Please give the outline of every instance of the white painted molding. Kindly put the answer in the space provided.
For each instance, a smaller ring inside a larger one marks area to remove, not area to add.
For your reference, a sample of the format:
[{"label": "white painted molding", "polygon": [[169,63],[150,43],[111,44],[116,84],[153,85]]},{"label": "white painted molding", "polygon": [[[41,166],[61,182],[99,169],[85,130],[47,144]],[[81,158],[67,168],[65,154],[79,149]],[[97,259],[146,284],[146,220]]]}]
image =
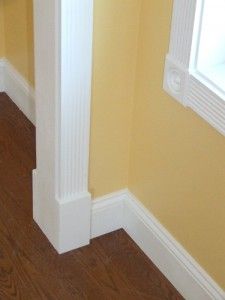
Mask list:
[{"label": "white painted molding", "polygon": [[92,238],[117,229],[123,228],[143,251],[153,262],[175,287],[186,300],[225,300],[225,293],[202,268],[158,221],[140,202],[136,197],[127,190],[122,191],[99,198],[94,201],[92,205]]},{"label": "white painted molding", "polygon": [[203,0],[174,0],[169,52],[166,57],[163,86],[165,91],[176,100],[185,106],[189,107],[193,110],[222,134],[225,135],[225,94],[214,84],[196,70],[196,64],[197,50],[199,43],[200,22],[203,8]]},{"label": "white painted molding", "polygon": [[145,253],[176,288],[183,296],[187,300],[225,300],[225,293],[210,277],[201,267],[159,222],[137,199],[135,196],[128,192],[128,196],[124,210],[125,214],[124,218],[125,222],[124,227],[126,231]]},{"label": "white painted molding", "polygon": [[7,59],[0,59],[0,91],[6,92],[11,99],[32,123],[35,124],[35,107],[34,90],[24,78]]},{"label": "white painted molding", "polygon": [[58,189],[59,200],[66,198],[71,194],[82,193],[88,190],[89,145],[90,127],[90,114],[91,92],[92,70],[92,42],[93,20],[93,0],[63,0],[61,3],[61,39],[60,51],[61,63],[60,67],[61,71],[60,108],[58,112],[58,116],[60,123],[58,127],[59,131],[58,141],[60,150],[57,152],[59,164],[58,169],[58,181],[57,185]]},{"label": "white painted molding", "polygon": [[124,202],[127,197],[127,190],[125,189],[102,197],[96,198],[92,203],[91,226],[91,239],[113,231],[119,229],[123,227],[124,206]]},{"label": "white painted molding", "polygon": [[[90,238],[90,201],[91,197],[89,193],[84,193],[79,195],[74,195],[71,199],[67,199],[63,202],[58,200],[57,198],[52,200],[51,202],[47,201],[46,202],[42,201],[46,196],[46,188],[49,188],[40,180],[41,176],[38,176],[37,170],[33,170],[33,217],[35,221],[60,255],[61,254],[66,252],[83,246],[89,244]],[[86,233],[88,228],[88,234]]]},{"label": "white painted molding", "polygon": [[174,98],[183,105],[186,106],[186,91],[187,91],[189,75],[187,69],[180,63],[168,55],[167,55],[165,67],[164,86],[164,90],[166,90],[169,95]]},{"label": "white painted molding", "polygon": [[37,169],[34,173],[33,182],[34,187],[33,198],[34,219],[59,253],[65,252],[88,244],[90,240],[90,230],[91,196],[88,192],[89,139],[92,62],[93,1],[94,0],[52,0],[50,1],[34,1],[35,56],[36,120]]}]

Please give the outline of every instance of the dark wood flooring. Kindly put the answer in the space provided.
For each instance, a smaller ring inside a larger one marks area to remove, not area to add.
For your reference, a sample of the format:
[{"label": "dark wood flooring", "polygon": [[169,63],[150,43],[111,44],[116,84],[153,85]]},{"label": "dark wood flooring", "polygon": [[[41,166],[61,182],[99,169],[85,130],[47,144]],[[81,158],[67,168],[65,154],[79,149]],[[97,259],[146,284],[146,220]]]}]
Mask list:
[{"label": "dark wood flooring", "polygon": [[150,299],[154,300],[165,299],[183,299],[173,287],[128,236],[125,232],[121,230],[92,240],[91,245],[75,251],[59,256],[49,243],[32,219],[32,195],[31,172],[35,167],[35,128],[17,108],[5,94],[0,94],[0,299],[22,299],[26,300],[45,299],[63,300],[72,299]]}]

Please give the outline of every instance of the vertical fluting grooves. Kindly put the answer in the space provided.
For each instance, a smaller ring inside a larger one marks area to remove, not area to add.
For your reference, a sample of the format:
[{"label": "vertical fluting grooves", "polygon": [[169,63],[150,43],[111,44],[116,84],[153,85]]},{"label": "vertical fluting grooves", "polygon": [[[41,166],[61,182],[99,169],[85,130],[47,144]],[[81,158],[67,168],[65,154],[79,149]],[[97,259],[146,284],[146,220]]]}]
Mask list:
[{"label": "vertical fluting grooves", "polygon": [[[172,56],[183,65],[188,65],[190,60],[191,48],[193,32],[193,26],[190,26],[190,24],[194,24],[194,22],[189,20],[194,20],[195,16],[195,9],[192,8],[197,5],[197,0],[174,0],[174,5],[172,27],[170,49],[170,55]],[[184,22],[183,20],[188,20],[188,22]]]},{"label": "vertical fluting grooves", "polygon": [[[204,0],[174,0],[172,24],[170,43],[169,55],[167,56],[165,74],[164,89],[177,100],[183,104],[190,107],[204,119],[225,136],[225,100],[224,96],[216,86],[206,78],[194,70],[195,68],[192,59],[196,59],[194,51],[194,47],[197,43],[200,21],[200,17],[203,12]],[[180,76],[181,83],[179,93],[174,92],[173,88],[168,85],[168,78],[173,81],[173,71]]]},{"label": "vertical fluting grooves", "polygon": [[62,3],[61,36],[62,36],[61,51],[61,107],[60,111],[61,117],[59,145],[60,149],[59,154],[60,167],[58,176],[59,180],[59,198],[68,198],[75,194],[79,194],[87,191],[88,176],[89,142],[90,109],[92,54],[93,7],[93,0],[64,0]]},{"label": "vertical fluting grooves", "polygon": [[189,92],[187,98],[188,102],[188,106],[198,113],[207,121],[214,127],[224,135],[225,133],[225,102],[218,96],[203,84],[199,80],[192,76],[190,77],[189,84]]}]

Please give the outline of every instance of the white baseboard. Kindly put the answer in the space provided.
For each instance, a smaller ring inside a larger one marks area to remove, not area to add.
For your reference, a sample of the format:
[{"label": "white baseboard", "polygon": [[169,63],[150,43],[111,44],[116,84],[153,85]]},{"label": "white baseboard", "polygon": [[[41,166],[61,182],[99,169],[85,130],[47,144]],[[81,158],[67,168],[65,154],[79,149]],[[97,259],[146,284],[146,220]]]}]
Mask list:
[{"label": "white baseboard", "polygon": [[110,232],[117,229],[123,228],[143,251],[153,262],[175,287],[186,300],[225,300],[225,293],[217,284],[172,236],[147,209],[145,209],[138,199],[126,189],[116,193],[104,196],[95,200],[92,207],[92,238],[102,234]]},{"label": "white baseboard", "polygon": [[47,185],[44,176],[40,176],[37,170],[33,170],[33,217],[35,221],[59,254],[60,254],[79,248],[89,244],[90,240],[90,231],[91,209],[91,197],[90,193],[72,194],[66,198],[54,198],[54,194],[48,184]]},{"label": "white baseboard", "polygon": [[123,227],[124,203],[127,197],[127,190],[122,190],[117,192],[95,199],[92,204],[91,225],[91,238],[93,238],[114,231]]},{"label": "white baseboard", "polygon": [[6,92],[11,99],[32,123],[35,124],[35,107],[34,94],[34,90],[28,83],[7,59],[0,59],[0,92]]}]

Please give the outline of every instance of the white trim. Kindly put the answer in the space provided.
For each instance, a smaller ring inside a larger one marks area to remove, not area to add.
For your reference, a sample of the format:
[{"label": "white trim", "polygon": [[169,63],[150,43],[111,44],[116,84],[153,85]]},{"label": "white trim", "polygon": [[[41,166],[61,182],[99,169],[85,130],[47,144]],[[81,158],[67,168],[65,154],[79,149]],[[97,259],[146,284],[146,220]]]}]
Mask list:
[{"label": "white trim", "polygon": [[32,123],[35,124],[35,109],[34,90],[25,79],[15,68],[7,59],[0,59],[0,91],[6,92],[11,99]]},{"label": "white trim", "polygon": [[216,129],[225,136],[225,96],[216,85],[208,81],[195,70],[196,52],[199,41],[199,34],[200,27],[199,16],[201,16],[203,7],[202,2],[204,0],[174,0],[169,52],[166,57],[163,86],[165,91],[175,99],[185,106],[189,107],[193,110]]},{"label": "white trim", "polygon": [[37,169],[34,173],[33,182],[33,207],[34,219],[59,253],[65,252],[88,244],[90,240],[90,229],[91,197],[88,191],[89,146],[92,58],[93,5],[93,0],[57,0],[53,1],[34,1],[35,57],[35,82],[36,104],[36,137]]},{"label": "white trim", "polygon": [[91,226],[91,237],[94,238],[113,231],[123,227],[124,203],[127,197],[127,190],[123,190],[101,197],[95,199],[92,203]]},{"label": "white trim", "polygon": [[[50,203],[47,201],[40,201],[46,198],[45,190],[46,188],[45,183],[38,181],[41,180],[41,176],[38,176],[37,170],[33,170],[33,217],[35,221],[60,255],[61,254],[74,249],[79,248],[90,243],[90,201],[91,197],[89,193],[84,193],[80,195],[74,195],[62,202],[57,199],[53,199]],[[89,231],[87,236],[87,227]]]},{"label": "white trim", "polygon": [[92,237],[94,237],[118,229],[123,228],[160,270],[176,288],[186,300],[225,300],[225,293],[218,285],[173,237],[160,223],[140,202],[136,197],[127,190],[124,190],[99,198],[94,201],[92,205]]}]

